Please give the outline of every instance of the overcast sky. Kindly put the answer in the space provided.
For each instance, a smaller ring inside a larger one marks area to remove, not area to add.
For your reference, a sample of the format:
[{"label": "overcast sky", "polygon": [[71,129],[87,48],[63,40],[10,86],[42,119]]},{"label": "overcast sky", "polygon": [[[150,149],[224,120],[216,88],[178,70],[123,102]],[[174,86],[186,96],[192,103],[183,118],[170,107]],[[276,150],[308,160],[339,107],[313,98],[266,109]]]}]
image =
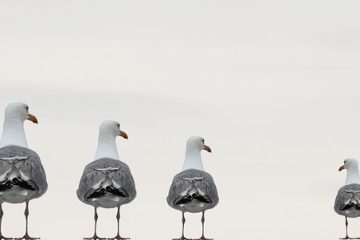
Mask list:
[{"label": "overcast sky", "polygon": [[[206,213],[206,235],[217,240],[262,239],[334,239],[344,236],[344,218],[333,211],[333,204],[338,188],[344,184],[345,172],[336,172],[345,157],[360,158],[360,4],[358,0],[336,1],[225,1],[200,0],[162,1],[12,1],[0,2],[0,110],[11,101],[22,101],[29,104],[31,112],[39,118],[39,126],[27,122],[25,127],[29,146],[39,153],[47,173],[49,185],[48,192],[41,198],[30,203],[30,235],[56,240],[65,239],[74,240],[93,235],[93,209],[78,200],[75,193],[84,166],[94,159],[99,124],[106,119],[118,120],[129,136],[129,140],[118,139],[119,157],[131,167],[139,194],[133,202],[122,207],[121,235],[135,239],[170,239],[181,235],[181,213],[167,206],[166,198],[172,177],[181,170],[187,137],[194,135],[204,136],[206,144],[212,147],[213,153],[203,152],[204,169],[212,174],[217,184],[220,197],[219,205]],[[22,236],[24,231],[24,205],[4,205],[3,233],[7,236]],[[116,210],[101,210],[99,212],[99,236],[112,237],[116,232]],[[187,214],[186,237],[199,237],[201,232],[200,216]],[[359,220],[351,219],[350,224],[350,236],[360,236]]]}]

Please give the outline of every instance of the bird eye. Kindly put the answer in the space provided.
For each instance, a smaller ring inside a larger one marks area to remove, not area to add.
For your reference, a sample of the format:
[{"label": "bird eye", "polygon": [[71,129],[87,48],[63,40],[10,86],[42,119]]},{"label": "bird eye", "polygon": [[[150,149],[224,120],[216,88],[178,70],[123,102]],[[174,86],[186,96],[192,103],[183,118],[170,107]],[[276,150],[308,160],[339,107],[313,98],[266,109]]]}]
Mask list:
[{"label": "bird eye", "polygon": [[120,124],[118,122],[117,127],[120,128]]},{"label": "bird eye", "polygon": [[202,139],[202,143],[204,143],[204,139]]},{"label": "bird eye", "polygon": [[25,106],[26,111],[30,110],[29,109],[29,106]]}]

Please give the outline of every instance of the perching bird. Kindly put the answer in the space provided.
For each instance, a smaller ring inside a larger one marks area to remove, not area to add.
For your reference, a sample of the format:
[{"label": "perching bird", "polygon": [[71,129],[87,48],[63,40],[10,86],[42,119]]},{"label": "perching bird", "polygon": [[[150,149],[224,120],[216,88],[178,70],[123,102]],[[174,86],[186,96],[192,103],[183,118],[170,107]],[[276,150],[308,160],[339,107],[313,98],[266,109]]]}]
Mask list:
[{"label": "perching bird", "polygon": [[358,163],[356,159],[344,159],[344,165],[340,166],[339,171],[346,169],[347,173],[345,184],[344,186],[340,188],[337,194],[335,202],[334,209],[338,214],[345,216],[346,235],[343,239],[349,239],[348,232],[348,222],[347,218],[355,218],[360,216],[360,179],[359,174]]},{"label": "perching bird", "polygon": [[95,160],[86,166],[82,175],[77,193],[78,198],[83,202],[94,207],[94,213],[95,225],[93,237],[85,238],[94,240],[101,239],[107,239],[98,237],[96,230],[98,217],[97,210],[98,207],[109,208],[117,208],[117,213],[116,217],[117,221],[117,235],[113,238],[106,238],[110,240],[118,239],[116,240],[129,239],[120,237],[119,229],[120,211],[120,206],[129,203],[135,198],[136,194],[135,184],[129,168],[125,163],[119,160],[115,139],[117,136],[121,136],[126,139],[128,138],[127,134],[120,130],[120,124],[115,121],[104,121],[100,126],[99,131],[98,144],[95,156]]},{"label": "perching bird", "polygon": [[0,141],[0,239],[6,239],[1,232],[1,221],[3,216],[2,205],[3,202],[12,203],[26,203],[25,214],[26,224],[26,228],[24,236],[20,238],[14,238],[19,240],[23,239],[28,240],[40,238],[31,238],[28,234],[29,201],[43,195],[47,189],[47,184],[45,172],[37,153],[28,148],[24,128],[24,121],[29,120],[37,124],[38,122],[37,118],[33,115],[29,113],[29,106],[23,103],[16,102],[14,103],[10,103],[6,108],[2,135]]},{"label": "perching bird", "polygon": [[211,175],[203,170],[201,155],[201,150],[205,150],[211,153],[211,149],[204,142],[204,138],[195,136],[189,138],[187,141],[185,159],[182,171],[175,176],[171,185],[167,199],[168,204],[173,208],[182,212],[182,236],[177,240],[185,240],[184,234],[185,212],[196,213],[202,212],[202,216],[201,220],[202,224],[202,233],[201,240],[207,240],[204,235],[205,211],[214,207],[217,205],[219,200],[216,186]]}]

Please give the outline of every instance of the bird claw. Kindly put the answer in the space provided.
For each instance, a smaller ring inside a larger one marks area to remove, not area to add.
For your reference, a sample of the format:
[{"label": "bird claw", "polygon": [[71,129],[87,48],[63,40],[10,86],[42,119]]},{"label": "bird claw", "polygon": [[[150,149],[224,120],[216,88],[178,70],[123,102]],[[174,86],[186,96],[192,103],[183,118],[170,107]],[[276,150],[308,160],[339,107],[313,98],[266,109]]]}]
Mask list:
[{"label": "bird claw", "polygon": [[338,238],[341,240],[360,240],[360,237],[356,237],[354,238],[350,237],[346,236],[348,237]]},{"label": "bird claw", "polygon": [[95,235],[92,237],[82,238],[85,240],[107,240],[107,238],[102,238],[96,235]]},{"label": "bird claw", "polygon": [[214,240],[210,238],[206,238],[203,236],[197,239],[193,239],[196,240]]},{"label": "bird claw", "polygon": [[130,238],[124,238],[119,235],[116,236],[112,238],[107,238],[107,240],[130,240]]},{"label": "bird claw", "polygon": [[14,240],[14,238],[10,237],[5,237],[1,235],[0,236],[0,240]]},{"label": "bird claw", "polygon": [[38,237],[31,237],[27,234],[26,233],[23,237],[17,238],[11,238],[14,240],[40,240],[40,238]]},{"label": "bird claw", "polygon": [[203,236],[201,237],[196,239],[186,238],[185,237],[175,238],[172,240],[214,240],[210,238],[206,238]]}]

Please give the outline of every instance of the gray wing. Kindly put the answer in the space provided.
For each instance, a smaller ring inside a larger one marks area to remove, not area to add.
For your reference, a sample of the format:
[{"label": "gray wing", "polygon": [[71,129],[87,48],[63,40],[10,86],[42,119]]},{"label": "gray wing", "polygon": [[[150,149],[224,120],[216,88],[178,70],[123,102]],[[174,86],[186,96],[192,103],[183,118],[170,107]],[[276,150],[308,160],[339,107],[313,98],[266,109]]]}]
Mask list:
[{"label": "gray wing", "polygon": [[77,195],[80,200],[87,203],[85,196],[89,191],[98,187],[98,186],[105,178],[104,172],[111,171],[110,175],[112,181],[117,187],[125,189],[125,190],[129,196],[127,202],[132,201],[136,196],[136,192],[135,183],[129,168],[125,163],[118,160],[107,158],[102,158],[92,162],[85,167],[84,171],[80,180],[79,187],[77,191]]},{"label": "gray wing", "polygon": [[350,185],[346,185],[339,189],[335,201],[334,209],[338,214],[343,215],[349,217],[356,217],[360,216],[360,185],[358,184],[348,184]]},{"label": "gray wing", "polygon": [[38,193],[34,196],[39,197],[45,193],[48,187],[46,177],[45,171],[42,165],[40,158],[37,153],[28,148],[12,145],[11,145],[0,148],[0,179],[3,179],[6,175],[11,169],[13,163],[19,171],[22,179],[31,183],[35,185]]},{"label": "gray wing", "polygon": [[175,176],[171,185],[167,199],[168,204],[172,207],[178,209],[175,203],[180,198],[185,196],[190,189],[195,186],[201,196],[205,197],[210,203],[208,206],[208,209],[216,206],[219,200],[216,186],[212,177],[209,173],[199,170],[193,169],[189,169],[179,173]]}]

